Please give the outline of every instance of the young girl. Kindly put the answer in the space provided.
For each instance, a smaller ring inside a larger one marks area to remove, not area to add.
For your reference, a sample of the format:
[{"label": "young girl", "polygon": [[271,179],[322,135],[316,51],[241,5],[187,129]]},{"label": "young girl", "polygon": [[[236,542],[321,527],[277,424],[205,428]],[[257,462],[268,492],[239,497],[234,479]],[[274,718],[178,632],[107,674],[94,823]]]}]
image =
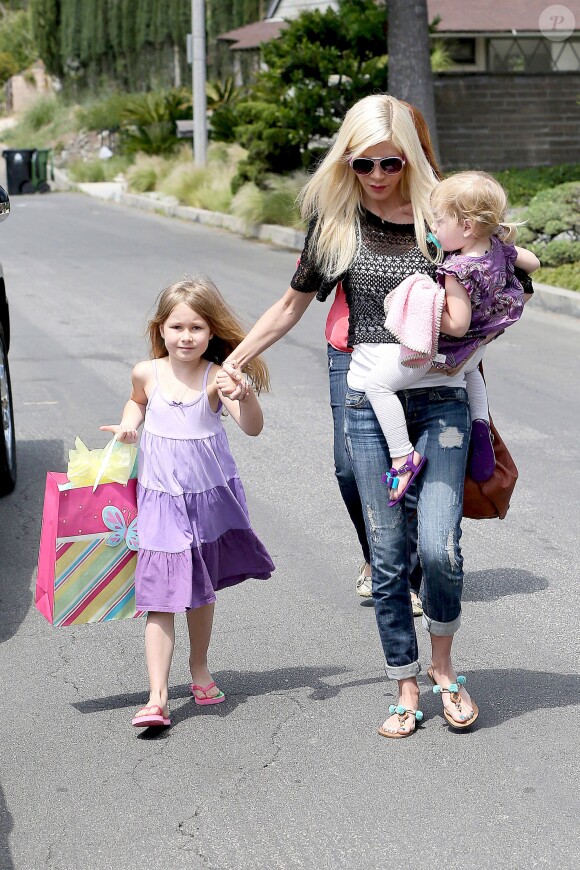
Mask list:
[{"label": "young girl", "polygon": [[[206,278],[192,278],[173,284],[162,292],[148,328],[152,359],[136,364],[132,376],[132,392],[119,425],[100,427],[115,434],[119,440],[130,444],[137,440],[139,426],[144,423],[139,456],[138,493],[138,525],[139,547],[135,580],[137,609],[148,611],[146,630],[146,654],[150,688],[149,703],[138,711],[131,724],[138,727],[171,725],[168,704],[168,680],[174,645],[174,613],[186,612],[190,643],[191,690],[197,705],[216,704],[226,700],[208,671],[207,656],[217,590],[252,578],[268,579],[275,566],[250,525],[244,492],[221,420],[222,405],[247,435],[258,435],[263,427],[262,411],[255,393],[248,384],[239,402],[220,394],[215,380],[221,363],[244,337],[242,328],[214,285]],[[257,392],[269,387],[268,371],[259,358],[246,366]]]},{"label": "young girl", "polygon": [[423,469],[427,459],[418,454],[410,442],[403,408],[395,392],[413,386],[433,366],[451,371],[468,361],[464,368],[472,421],[470,452],[467,469],[475,481],[488,480],[493,473],[495,465],[485,384],[478,368],[487,343],[520,318],[523,309],[524,291],[514,272],[514,265],[529,273],[541,265],[533,253],[510,244],[517,232],[516,225],[505,223],[507,197],[501,185],[485,172],[467,171],[451,176],[437,185],[431,197],[433,216],[431,240],[438,248],[437,261],[443,259],[443,251],[452,252],[437,269],[440,291],[428,276],[419,275],[406,279],[387,299],[388,316],[386,326],[402,342],[403,348],[395,344],[383,344],[382,361],[367,377],[365,389],[389,445],[392,467],[383,478],[390,489],[389,505],[394,506],[402,499],[409,484]]}]

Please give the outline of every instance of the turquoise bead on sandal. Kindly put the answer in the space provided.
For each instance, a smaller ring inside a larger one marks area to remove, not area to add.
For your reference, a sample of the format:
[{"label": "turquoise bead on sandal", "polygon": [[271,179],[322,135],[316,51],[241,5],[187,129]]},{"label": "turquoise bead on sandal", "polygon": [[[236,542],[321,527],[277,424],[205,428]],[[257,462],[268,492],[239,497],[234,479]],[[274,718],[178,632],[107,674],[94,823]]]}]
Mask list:
[{"label": "turquoise bead on sandal", "polygon": [[461,717],[461,721],[454,719],[448,712],[444,706],[443,711],[444,716],[448,724],[453,728],[459,730],[470,727],[478,717],[479,711],[475,702],[471,698],[472,713],[467,716],[461,713],[462,707],[462,699],[460,693],[460,688],[467,683],[466,677],[462,675],[458,675],[456,682],[452,683],[446,688],[436,683],[431,667],[427,672],[429,678],[433,684],[432,690],[434,694],[449,693],[450,699],[455,706]]},{"label": "turquoise bead on sandal", "polygon": [[[414,716],[416,723],[421,722],[425,716],[421,710],[414,710],[410,708],[406,708],[402,705],[395,705],[391,704],[389,707],[389,714],[392,715],[396,713],[399,718],[399,728],[404,727],[407,719],[410,715]],[[381,736],[389,738],[401,738],[408,737],[416,731],[416,727],[408,731],[391,731],[381,727],[377,730]]]}]

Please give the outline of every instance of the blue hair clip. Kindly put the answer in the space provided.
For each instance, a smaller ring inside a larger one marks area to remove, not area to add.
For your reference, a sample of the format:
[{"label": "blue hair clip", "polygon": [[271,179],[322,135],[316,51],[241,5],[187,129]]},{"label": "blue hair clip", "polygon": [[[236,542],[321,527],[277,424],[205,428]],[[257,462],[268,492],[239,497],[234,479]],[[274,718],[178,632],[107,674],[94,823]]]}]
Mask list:
[{"label": "blue hair clip", "polygon": [[442,246],[440,242],[433,234],[434,233],[429,232],[426,237],[427,241],[433,243],[438,249],[442,249]]}]

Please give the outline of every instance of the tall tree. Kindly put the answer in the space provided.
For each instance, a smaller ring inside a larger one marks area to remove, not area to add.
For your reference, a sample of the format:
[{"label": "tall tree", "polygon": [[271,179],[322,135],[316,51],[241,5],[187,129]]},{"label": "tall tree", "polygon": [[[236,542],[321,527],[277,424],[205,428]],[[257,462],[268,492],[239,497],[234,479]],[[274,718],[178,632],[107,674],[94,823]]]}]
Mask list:
[{"label": "tall tree", "polygon": [[251,180],[264,185],[266,172],[290,172],[298,168],[309,169],[319,158],[338,129],[347,109],[360,98],[374,92],[386,90],[387,78],[385,47],[386,12],[384,4],[371,0],[339,0],[337,11],[332,8],[307,10],[291,21],[278,38],[262,45],[264,66],[246,97],[236,108],[235,139],[248,150],[248,157],[239,164],[235,185]]},{"label": "tall tree", "polygon": [[389,93],[418,107],[424,115],[429,127],[436,152],[438,148],[433,78],[430,59],[430,48],[427,0],[388,0],[388,33],[387,42],[389,61],[388,70]]}]

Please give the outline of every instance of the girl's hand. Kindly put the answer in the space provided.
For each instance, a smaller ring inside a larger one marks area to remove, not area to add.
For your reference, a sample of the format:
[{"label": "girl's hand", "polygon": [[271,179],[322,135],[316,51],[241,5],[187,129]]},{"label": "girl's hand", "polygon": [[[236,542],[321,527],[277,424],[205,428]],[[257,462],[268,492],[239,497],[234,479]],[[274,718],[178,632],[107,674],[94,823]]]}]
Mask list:
[{"label": "girl's hand", "polygon": [[233,400],[237,400],[241,401],[250,395],[250,389],[237,365],[236,360],[232,360],[223,364],[221,369],[218,373],[215,381],[218,389],[223,395]]},{"label": "girl's hand", "polygon": [[101,426],[99,430],[110,432],[116,436],[116,440],[120,442],[129,444],[134,443],[138,440],[138,433],[137,429],[131,429],[125,426],[119,425],[109,425],[107,426]]}]

